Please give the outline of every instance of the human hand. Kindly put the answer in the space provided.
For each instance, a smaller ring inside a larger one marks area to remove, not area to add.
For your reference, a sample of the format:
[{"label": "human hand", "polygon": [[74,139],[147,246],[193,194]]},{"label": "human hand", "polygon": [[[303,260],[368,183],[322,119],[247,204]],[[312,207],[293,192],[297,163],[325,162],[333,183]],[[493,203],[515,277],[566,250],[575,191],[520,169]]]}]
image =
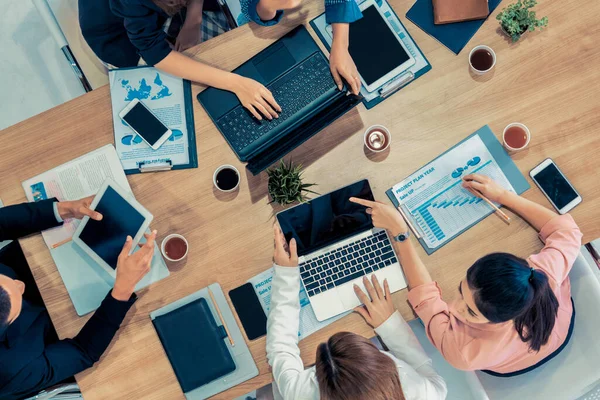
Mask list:
[{"label": "human hand", "polygon": [[278,112],[283,111],[275,100],[271,92],[263,85],[255,80],[237,75],[233,74],[235,81],[233,86],[233,90],[243,106],[251,112],[257,120],[262,120],[261,114],[271,121],[274,118],[279,118]]},{"label": "human hand", "polygon": [[103,216],[98,212],[91,210],[90,206],[95,196],[90,196],[79,200],[71,201],[63,201],[57,203],[57,209],[59,214],[62,219],[68,219],[72,218],[81,219],[85,216],[87,216],[94,220],[98,221],[102,220]]},{"label": "human hand", "polygon": [[354,311],[360,314],[371,327],[376,328],[382,324],[395,312],[395,308],[391,298],[391,294],[387,280],[384,280],[384,289],[382,289],[376,276],[372,274],[372,284],[366,276],[363,277],[363,283],[369,295],[368,297],[355,283],[354,290],[357,296],[364,306],[355,307]]},{"label": "human hand", "polygon": [[285,10],[292,9],[297,7],[301,5],[301,0],[260,0],[256,7],[256,11],[262,21],[268,21],[274,19],[278,10]]},{"label": "human hand", "polygon": [[116,300],[127,301],[133,293],[137,284],[150,270],[151,263],[154,252],[154,245],[157,232],[155,229],[151,234],[145,234],[146,241],[137,252],[129,255],[133,244],[131,236],[128,236],[121,252],[118,258],[116,272],[116,280],[112,291],[112,295]]},{"label": "human hand", "polygon": [[292,238],[288,247],[285,237],[277,224],[274,224],[274,235],[275,247],[273,259],[275,263],[280,266],[287,267],[298,267],[298,262],[297,247],[296,240]]},{"label": "human hand", "polygon": [[481,193],[490,200],[499,203],[503,204],[502,198],[509,192],[488,176],[479,174],[469,174],[463,178],[462,186],[478,197]]},{"label": "human hand", "polygon": [[182,52],[202,42],[201,33],[201,21],[197,24],[188,24],[184,23],[178,35],[177,36],[174,48],[177,51]]},{"label": "human hand", "polygon": [[[361,83],[357,68],[348,50],[348,33],[344,34],[345,30],[338,30],[334,30],[334,36],[330,54],[330,70],[334,80],[339,90],[343,90],[343,83],[342,78],[349,84],[349,89],[353,94],[358,95],[360,92]],[[336,25],[349,25],[347,24],[333,24]]]},{"label": "human hand", "polygon": [[371,201],[354,197],[350,197],[350,201],[367,207],[366,212],[372,216],[372,221],[374,226],[380,228],[388,230],[393,236],[397,236],[398,234],[408,232],[408,227],[401,215],[393,206],[377,201]]}]

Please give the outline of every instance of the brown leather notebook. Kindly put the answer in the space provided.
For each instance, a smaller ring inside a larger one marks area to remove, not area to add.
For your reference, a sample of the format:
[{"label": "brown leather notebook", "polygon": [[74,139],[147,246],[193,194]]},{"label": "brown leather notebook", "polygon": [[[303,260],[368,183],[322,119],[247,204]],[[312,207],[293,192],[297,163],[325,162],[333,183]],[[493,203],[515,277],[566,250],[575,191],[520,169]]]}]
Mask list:
[{"label": "brown leather notebook", "polygon": [[432,0],[434,13],[434,24],[443,24],[466,21],[472,20],[483,19],[489,15],[488,0]]}]

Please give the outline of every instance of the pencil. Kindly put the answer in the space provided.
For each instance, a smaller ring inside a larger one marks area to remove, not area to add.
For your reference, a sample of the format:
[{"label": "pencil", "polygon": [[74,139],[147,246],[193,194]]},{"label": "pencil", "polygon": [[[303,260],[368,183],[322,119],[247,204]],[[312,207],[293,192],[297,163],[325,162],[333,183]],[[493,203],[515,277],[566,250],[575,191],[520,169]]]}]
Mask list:
[{"label": "pencil", "polygon": [[400,204],[397,208],[398,210],[409,227],[413,232],[416,238],[419,239],[421,238],[420,234],[418,232],[412,224],[408,217],[407,216],[404,212],[401,207],[401,205]]},{"label": "pencil", "polygon": [[69,238],[65,239],[52,245],[52,249],[56,249],[56,248],[61,246],[71,241],[72,239],[73,238]]},{"label": "pencil", "polygon": [[229,340],[231,344],[231,346],[235,346],[235,344],[228,329],[218,305],[210,288],[208,288],[208,292],[217,312],[221,322],[227,334]]},{"label": "pencil", "polygon": [[468,188],[468,189],[473,195],[482,199],[483,200],[494,209],[496,214],[506,223],[509,225],[511,221],[510,217],[508,216],[501,210],[492,202],[485,196],[481,193],[480,192],[476,192],[470,188]]}]

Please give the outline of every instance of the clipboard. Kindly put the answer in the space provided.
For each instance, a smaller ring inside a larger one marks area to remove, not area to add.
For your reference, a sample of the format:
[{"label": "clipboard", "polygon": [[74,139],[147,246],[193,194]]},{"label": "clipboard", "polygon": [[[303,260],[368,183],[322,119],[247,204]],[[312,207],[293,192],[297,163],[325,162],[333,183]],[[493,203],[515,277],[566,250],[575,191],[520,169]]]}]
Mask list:
[{"label": "clipboard", "polygon": [[[373,92],[367,92],[363,85],[360,93],[364,98],[363,103],[366,109],[370,109],[388,98],[420,77],[431,69],[431,65],[400,20],[396,13],[386,0],[377,0],[374,5],[380,8],[390,24],[394,29],[395,34],[399,36],[409,51],[416,61],[415,65],[382,85]],[[325,21],[325,12],[309,22],[311,26],[324,46],[331,52],[331,43],[332,37],[329,32],[331,28]],[[365,0],[356,0],[359,6]]]},{"label": "clipboard", "polygon": [[[258,369],[254,361],[222,290],[218,283],[214,283],[200,290],[150,313],[150,318],[153,320],[157,317],[168,313],[200,298],[204,298],[207,302],[216,321],[220,321],[216,308],[211,299],[208,291],[209,287],[213,294],[218,307],[222,314],[224,320],[235,343],[233,347],[228,340],[224,340],[234,360],[236,367],[234,371],[217,379],[184,394],[187,400],[205,399],[212,396],[229,389],[258,375]],[[202,366],[198,364],[198,369]]]},{"label": "clipboard", "polygon": [[[184,103],[183,105],[188,139],[188,147],[189,163],[177,164],[167,157],[156,159],[150,159],[138,162],[135,168],[124,168],[125,174],[129,175],[140,173],[186,169],[199,167],[198,165],[195,128],[194,119],[191,83],[189,80],[181,79]],[[111,75],[119,71],[144,69],[147,68],[155,69],[150,66],[136,66],[109,70],[109,81],[112,83]],[[121,122],[116,120],[119,110],[114,110],[114,103],[112,99],[113,93],[113,88],[111,83],[111,102],[113,106],[113,123],[116,124]],[[115,147],[118,148],[117,143],[116,130],[115,133]],[[160,72],[165,75],[169,75],[162,72]]]},{"label": "clipboard", "polygon": [[[504,174],[513,187],[518,196],[530,188],[530,186],[524,175],[520,171],[502,145],[491,130],[487,124],[458,143],[434,159],[434,161],[445,155],[449,151],[460,145],[477,134],[481,139]],[[491,207],[488,213],[456,234],[451,238],[436,248],[430,248],[422,238],[417,239],[428,255],[443,247],[488,216],[495,212]],[[391,188],[386,191],[386,194],[397,209],[400,206]],[[414,171],[411,175],[425,167],[424,166]],[[413,228],[419,229],[413,221]]]}]

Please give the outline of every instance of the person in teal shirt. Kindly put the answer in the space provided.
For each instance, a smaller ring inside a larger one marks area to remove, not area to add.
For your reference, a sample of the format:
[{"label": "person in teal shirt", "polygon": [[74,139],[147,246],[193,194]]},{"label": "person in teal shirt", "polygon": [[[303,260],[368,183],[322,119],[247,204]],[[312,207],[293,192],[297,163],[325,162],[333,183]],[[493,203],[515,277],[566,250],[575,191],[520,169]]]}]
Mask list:
[{"label": "person in teal shirt", "polygon": [[[332,25],[333,33],[333,41],[330,53],[330,69],[335,82],[340,90],[343,88],[343,83],[342,78],[347,82],[353,94],[359,95],[361,84],[360,78],[355,64],[348,51],[349,41],[349,24],[361,18],[362,14],[355,0],[325,0],[326,22]],[[278,20],[283,10],[294,8],[300,6],[300,0],[260,0],[256,7],[256,11],[261,20],[266,21]]]}]

